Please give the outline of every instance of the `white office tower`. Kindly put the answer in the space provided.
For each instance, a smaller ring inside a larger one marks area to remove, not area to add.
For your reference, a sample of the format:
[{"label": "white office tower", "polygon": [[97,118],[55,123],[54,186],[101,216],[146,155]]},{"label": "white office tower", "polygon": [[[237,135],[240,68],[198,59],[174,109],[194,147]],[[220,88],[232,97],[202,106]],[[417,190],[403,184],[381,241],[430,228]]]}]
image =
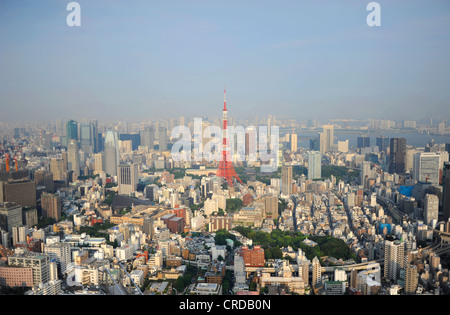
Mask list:
[{"label": "white office tower", "polygon": [[329,124],[323,126],[323,131],[319,135],[320,151],[323,155],[324,154],[332,149],[332,147],[334,144],[334,126]]},{"label": "white office tower", "polygon": [[347,281],[347,275],[345,271],[341,268],[336,268],[334,271],[334,281]]},{"label": "white office tower", "polygon": [[47,242],[44,246],[44,252],[53,260],[59,265],[60,273],[63,274],[65,273],[67,268],[71,262],[71,248],[69,243],[53,242]]},{"label": "white office tower", "polygon": [[310,262],[306,257],[305,253],[300,249],[299,248],[298,253],[296,259],[298,267],[298,275],[302,277],[305,284],[305,286],[309,284],[309,270]]},{"label": "white office tower", "polygon": [[245,266],[243,257],[239,255],[235,255],[234,258],[234,267],[235,283],[238,284],[245,284],[246,282]]},{"label": "white office tower", "polygon": [[375,207],[377,204],[376,193],[372,193],[371,195],[370,204],[371,207]]},{"label": "white office tower", "polygon": [[361,164],[361,170],[360,174],[361,176],[360,181],[360,185],[361,185],[365,188],[367,188],[367,181],[371,176],[371,162],[367,161],[363,161]]},{"label": "white office tower", "polygon": [[104,163],[105,157],[104,152],[101,152],[94,155],[94,164],[95,174],[99,174],[103,172],[104,172],[104,167],[105,161]]},{"label": "white office tower", "polygon": [[439,199],[437,195],[431,194],[426,194],[424,201],[424,213],[425,221],[428,226],[432,228],[434,228],[438,221]]},{"label": "white office tower", "polygon": [[13,245],[15,246],[19,243],[25,243],[27,240],[27,236],[28,228],[25,226],[14,226],[12,227]]},{"label": "white office tower", "polygon": [[117,174],[118,178],[118,185],[119,195],[129,195],[136,191],[138,183],[139,178],[138,177],[138,165],[134,163],[132,164],[122,164],[118,166],[118,170]]},{"label": "white office tower", "polygon": [[50,281],[58,280],[58,275],[57,264],[55,259],[50,259],[49,268],[49,277]]},{"label": "white office tower", "polygon": [[105,139],[105,167],[104,165],[105,172],[111,176],[117,176],[117,168],[120,161],[119,145],[117,132],[113,131],[107,131]]},{"label": "white office tower", "polygon": [[321,153],[318,151],[310,151],[308,154],[308,179],[320,179],[321,177]]},{"label": "white office tower", "polygon": [[322,277],[321,271],[321,267],[319,259],[318,259],[316,255],[312,261],[312,286],[314,286],[322,282],[321,275]]},{"label": "white office tower", "polygon": [[400,269],[404,268],[405,262],[405,243],[399,240],[385,240],[384,273],[384,277],[395,282],[399,279]]},{"label": "white office tower", "polygon": [[414,154],[413,162],[413,177],[416,181],[421,182],[426,182],[431,183],[435,185],[439,185],[439,173],[440,159],[440,155],[434,152],[421,152]]},{"label": "white office tower", "polygon": [[77,179],[80,174],[80,157],[78,144],[76,140],[75,139],[71,139],[68,145],[68,171],[72,171],[73,173],[73,179]]}]

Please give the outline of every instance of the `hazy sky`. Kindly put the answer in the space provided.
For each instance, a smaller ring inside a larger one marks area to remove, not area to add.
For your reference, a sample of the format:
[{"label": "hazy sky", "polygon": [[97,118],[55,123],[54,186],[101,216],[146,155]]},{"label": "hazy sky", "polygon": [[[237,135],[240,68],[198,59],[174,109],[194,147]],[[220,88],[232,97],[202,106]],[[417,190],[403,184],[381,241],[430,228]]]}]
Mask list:
[{"label": "hazy sky", "polygon": [[223,102],[223,88],[226,84],[229,115],[237,117],[261,116],[272,114],[278,117],[290,116],[296,119],[349,118],[427,119],[431,117],[446,120],[450,118],[450,0],[393,0],[377,1],[381,7],[381,27],[369,27],[366,22],[368,0],[293,0],[265,1],[235,0],[166,0],[162,1],[142,0],[81,0],[81,27],[69,27],[66,23],[68,1],[50,0],[0,0],[0,121],[82,118],[151,120],[155,118],[184,115],[197,118],[201,115],[220,116]]}]

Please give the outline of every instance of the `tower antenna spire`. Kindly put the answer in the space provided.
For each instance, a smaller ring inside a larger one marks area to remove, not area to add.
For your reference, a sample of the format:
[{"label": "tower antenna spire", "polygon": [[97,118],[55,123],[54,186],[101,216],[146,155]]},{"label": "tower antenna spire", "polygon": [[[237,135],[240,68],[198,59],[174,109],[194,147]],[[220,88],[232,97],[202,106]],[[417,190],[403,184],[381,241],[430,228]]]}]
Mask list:
[{"label": "tower antenna spire", "polygon": [[233,186],[233,179],[237,179],[242,185],[242,182],[237,174],[233,166],[230,152],[228,136],[228,132],[226,100],[226,90],[224,86],[224,98],[223,121],[223,141],[222,154],[221,159],[219,163],[219,166],[216,172],[216,176],[220,177],[225,178],[229,186]]},{"label": "tower antenna spire", "polygon": [[224,84],[224,111],[226,111],[227,110],[226,105],[226,87]]}]

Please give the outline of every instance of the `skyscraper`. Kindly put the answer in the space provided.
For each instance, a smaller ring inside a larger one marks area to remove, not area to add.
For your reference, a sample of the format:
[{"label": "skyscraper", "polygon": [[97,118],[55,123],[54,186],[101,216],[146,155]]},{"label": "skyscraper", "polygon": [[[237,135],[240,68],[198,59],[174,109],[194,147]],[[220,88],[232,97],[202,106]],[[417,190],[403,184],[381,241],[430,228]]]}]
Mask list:
[{"label": "skyscraper", "polygon": [[418,269],[416,265],[408,264],[406,267],[405,291],[406,294],[415,294],[418,285],[419,275]]},{"label": "skyscraper", "polygon": [[148,147],[149,151],[150,150],[154,149],[155,133],[155,130],[153,126],[149,126],[151,127],[147,127],[142,131],[141,132],[141,145],[144,146]]},{"label": "skyscraper", "polygon": [[50,171],[53,175],[53,180],[56,181],[63,181],[67,179],[67,170],[64,166],[64,162],[62,158],[52,158],[50,164]]},{"label": "skyscraper", "polygon": [[444,163],[443,174],[443,200],[442,204],[443,208],[443,219],[446,223],[449,220],[450,216],[450,162],[446,162]]},{"label": "skyscraper", "polygon": [[321,267],[320,262],[317,256],[312,260],[312,283],[311,281],[312,286],[316,286],[318,284],[322,282],[321,277]]},{"label": "skyscraper", "polygon": [[405,243],[399,240],[387,239],[385,240],[384,261],[384,277],[389,280],[396,282],[400,274],[400,270],[405,267]]},{"label": "skyscraper", "polygon": [[55,243],[45,244],[44,248],[44,252],[52,259],[56,261],[59,268],[59,273],[63,274],[65,273],[67,268],[71,262],[71,248],[70,244],[61,242],[59,242]]},{"label": "skyscraper", "polygon": [[14,180],[6,182],[0,182],[0,202],[13,202],[25,207],[36,207],[37,203],[36,185],[35,181],[27,180]]},{"label": "skyscraper", "polygon": [[74,139],[78,141],[78,124],[76,121],[72,120],[71,120],[66,123],[66,134],[67,144],[69,143],[71,139]]},{"label": "skyscraper", "polygon": [[282,166],[281,174],[282,178],[282,194],[288,196],[292,194],[292,189],[293,173],[292,166]]},{"label": "skyscraper", "polygon": [[317,151],[309,151],[308,156],[308,179],[317,179],[321,178],[321,153]]},{"label": "skyscraper", "polygon": [[94,156],[95,163],[94,166],[95,174],[99,174],[103,172],[104,172],[104,152],[99,152],[101,153],[96,153]]},{"label": "skyscraper", "polygon": [[80,148],[87,154],[92,154],[98,152],[98,138],[97,123],[95,122],[91,122],[89,123],[81,124],[80,127]]},{"label": "skyscraper", "polygon": [[105,172],[111,176],[117,176],[117,167],[120,161],[119,145],[117,132],[113,131],[107,131],[105,139],[105,167],[104,165]]},{"label": "skyscraper", "polygon": [[406,145],[406,138],[390,138],[390,156],[389,169],[389,173],[394,174],[394,173],[401,174],[405,172],[405,167]]},{"label": "skyscraper", "polygon": [[141,137],[139,133],[126,133],[124,134],[120,134],[119,136],[119,140],[124,141],[130,140],[131,142],[132,148],[130,149],[134,150],[138,150],[138,148],[141,144]]},{"label": "skyscraper", "polygon": [[158,139],[159,145],[159,150],[160,150],[164,151],[168,149],[167,129],[166,127],[159,127],[159,141]]},{"label": "skyscraper", "polygon": [[376,137],[376,146],[378,146],[380,152],[387,152],[387,149],[389,145],[389,138],[385,136],[380,136]]},{"label": "skyscraper", "polygon": [[57,195],[45,193],[41,195],[41,204],[42,214],[44,218],[52,218],[56,220],[57,221],[59,221],[61,217],[61,200],[59,196]]},{"label": "skyscraper", "polygon": [[331,150],[334,143],[334,126],[330,124],[323,126],[323,130],[320,134],[319,136],[320,148],[320,152],[323,154]]},{"label": "skyscraper", "polygon": [[370,137],[369,137],[365,135],[361,136],[358,136],[357,139],[357,147],[358,149],[368,147],[370,147]]},{"label": "skyscraper", "polygon": [[293,132],[292,131],[291,138],[291,152],[296,152],[297,150],[297,134]]},{"label": "skyscraper", "polygon": [[437,195],[431,194],[426,194],[424,200],[424,213],[425,223],[429,226],[434,228],[434,226],[438,221],[439,199]]},{"label": "skyscraper", "polygon": [[310,139],[310,142],[309,149],[315,151],[319,151],[320,149],[320,137],[314,139]]},{"label": "skyscraper", "polygon": [[45,187],[45,191],[51,193],[55,192],[54,191],[54,182],[53,175],[52,173],[45,170],[39,170],[35,172],[34,177],[35,183],[36,181],[36,186],[41,186]]},{"label": "skyscraper", "polygon": [[137,190],[138,178],[138,164],[120,164],[118,167],[118,187],[120,195],[129,195]]},{"label": "skyscraper", "polygon": [[80,156],[79,152],[78,143],[75,139],[71,139],[68,144],[68,169],[73,172],[73,179],[77,179],[80,174]]},{"label": "skyscraper", "polygon": [[367,161],[363,161],[361,164],[360,180],[360,184],[364,186],[364,188],[367,188],[367,180],[370,176],[371,164],[371,162]]},{"label": "skyscraper", "polygon": [[438,186],[439,182],[439,175],[440,155],[433,152],[419,152],[413,155],[413,177],[416,181],[425,182],[429,182]]}]

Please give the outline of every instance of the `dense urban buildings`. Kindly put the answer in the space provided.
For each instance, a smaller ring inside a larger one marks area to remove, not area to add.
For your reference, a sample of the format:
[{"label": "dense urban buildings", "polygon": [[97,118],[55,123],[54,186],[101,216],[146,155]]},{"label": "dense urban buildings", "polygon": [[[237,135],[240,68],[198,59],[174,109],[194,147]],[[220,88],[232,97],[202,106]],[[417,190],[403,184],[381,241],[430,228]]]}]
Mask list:
[{"label": "dense urban buildings", "polygon": [[[419,8],[417,1],[387,5],[373,1],[369,3],[328,1],[326,11],[313,2],[291,1],[255,6],[240,2],[238,10],[223,1],[196,1],[175,7],[173,2],[135,1],[133,5],[110,1],[99,10],[84,2],[38,1],[2,1],[0,19],[0,107],[0,295],[151,295],[166,314],[180,301],[203,302],[213,295],[222,295],[231,304],[282,300],[272,311],[291,311],[282,296],[290,295],[295,311],[306,309],[296,296],[386,295],[450,295],[450,128],[449,83],[450,6],[442,0]],[[176,302],[161,303],[159,295],[171,295]],[[378,312],[392,311],[391,306],[373,304]]]},{"label": "dense urban buildings", "polygon": [[[298,124],[295,134],[290,127],[279,138],[278,166],[273,172],[263,173],[260,163],[248,154],[256,148],[246,132],[243,143],[244,160],[237,159],[238,153],[230,157],[237,175],[231,185],[216,173],[220,161],[198,161],[195,166],[185,161],[175,161],[167,149],[177,140],[166,138],[162,121],[145,126],[113,128],[100,122],[82,123],[72,120],[44,132],[51,134],[58,129],[67,131],[70,139],[51,137],[51,144],[43,156],[36,148],[49,145],[35,130],[19,138],[30,139],[28,155],[10,146],[3,147],[16,159],[2,157],[0,189],[0,286],[21,287],[25,294],[63,294],[91,286],[99,286],[91,294],[227,294],[288,294],[331,295],[354,294],[444,294],[449,293],[447,244],[450,227],[448,204],[449,168],[448,145],[428,140],[422,147],[410,145],[406,138],[379,136],[377,130],[368,135],[366,130],[350,141],[338,124]],[[318,147],[301,141],[299,136],[308,129],[318,137]],[[204,274],[189,285],[181,285],[180,278],[200,272]],[[270,124],[287,124],[271,116]],[[101,145],[92,137],[97,131],[100,136]],[[376,146],[370,146],[370,137],[376,138]],[[121,279],[121,285],[114,285],[113,279]],[[189,125],[190,121],[183,116],[183,123]]]}]

